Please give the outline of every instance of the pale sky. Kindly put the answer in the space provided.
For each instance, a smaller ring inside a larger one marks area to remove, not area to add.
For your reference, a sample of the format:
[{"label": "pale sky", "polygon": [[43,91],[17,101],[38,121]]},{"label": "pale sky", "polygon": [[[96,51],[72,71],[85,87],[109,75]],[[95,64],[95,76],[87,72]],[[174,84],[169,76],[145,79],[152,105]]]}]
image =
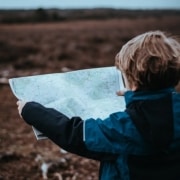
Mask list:
[{"label": "pale sky", "polygon": [[75,1],[69,0],[0,0],[0,9],[24,9],[45,8],[58,8],[62,9],[71,8],[89,8],[104,7],[115,8],[134,9],[179,9],[180,11],[180,0],[88,0],[79,0]]}]

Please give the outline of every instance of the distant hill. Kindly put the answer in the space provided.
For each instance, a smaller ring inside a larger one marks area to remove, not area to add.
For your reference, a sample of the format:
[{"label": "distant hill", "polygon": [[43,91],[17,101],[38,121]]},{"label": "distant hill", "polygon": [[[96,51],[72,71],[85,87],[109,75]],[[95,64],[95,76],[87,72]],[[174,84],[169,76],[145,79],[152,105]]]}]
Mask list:
[{"label": "distant hill", "polygon": [[147,17],[151,16],[156,17],[160,17],[165,15],[168,16],[180,16],[180,10],[137,10],[115,9],[102,8],[88,9],[66,9],[68,10],[60,9],[48,9],[38,8],[40,9],[28,10],[0,10],[0,23],[28,23],[45,22],[66,21],[79,20],[94,19],[98,20],[99,19],[105,19],[130,18]]}]

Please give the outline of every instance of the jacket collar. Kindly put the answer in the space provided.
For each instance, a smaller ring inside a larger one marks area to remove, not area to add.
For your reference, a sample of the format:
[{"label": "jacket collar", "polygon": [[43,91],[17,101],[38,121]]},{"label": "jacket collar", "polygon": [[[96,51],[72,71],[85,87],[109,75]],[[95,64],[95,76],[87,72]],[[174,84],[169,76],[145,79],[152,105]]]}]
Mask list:
[{"label": "jacket collar", "polygon": [[132,102],[137,100],[141,100],[156,99],[160,98],[166,95],[175,91],[175,89],[173,88],[165,88],[167,89],[163,89],[154,91],[127,91],[124,96],[125,98],[126,105],[127,105]]}]

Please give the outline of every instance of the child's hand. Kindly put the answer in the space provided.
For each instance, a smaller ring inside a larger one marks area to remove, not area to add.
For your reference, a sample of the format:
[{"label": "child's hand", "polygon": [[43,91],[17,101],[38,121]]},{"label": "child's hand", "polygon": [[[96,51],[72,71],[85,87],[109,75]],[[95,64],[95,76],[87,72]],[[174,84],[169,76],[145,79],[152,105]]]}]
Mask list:
[{"label": "child's hand", "polygon": [[27,102],[25,101],[18,100],[16,104],[17,104],[18,108],[18,111],[21,118],[22,116],[21,115],[23,107],[24,107]]},{"label": "child's hand", "polygon": [[124,95],[127,90],[128,89],[125,89],[118,91],[115,93],[119,96],[124,96]]}]

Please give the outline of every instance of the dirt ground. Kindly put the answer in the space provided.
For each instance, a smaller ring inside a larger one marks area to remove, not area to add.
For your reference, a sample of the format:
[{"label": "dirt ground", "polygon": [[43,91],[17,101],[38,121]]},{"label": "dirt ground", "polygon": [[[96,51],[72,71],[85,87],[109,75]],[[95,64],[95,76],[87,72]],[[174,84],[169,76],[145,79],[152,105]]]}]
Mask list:
[{"label": "dirt ground", "polygon": [[90,68],[114,65],[114,57],[124,43],[136,35],[147,31],[159,29],[175,35],[179,36],[180,28],[178,24],[180,21],[180,17],[175,15],[174,16],[162,15],[161,17],[153,18],[150,17],[145,19],[141,17],[130,19],[125,18],[121,19],[105,20],[94,21],[94,20],[41,24],[3,25],[0,25],[0,180],[39,180],[44,179],[41,168],[44,163],[53,162],[47,174],[48,179],[79,180],[98,180],[98,172],[99,162],[82,158],[78,156],[65,152],[48,140],[37,141],[34,136],[32,128],[25,124],[18,114],[16,104],[16,99],[13,95],[7,83],[7,78],[39,74],[61,72],[87,68]]}]

